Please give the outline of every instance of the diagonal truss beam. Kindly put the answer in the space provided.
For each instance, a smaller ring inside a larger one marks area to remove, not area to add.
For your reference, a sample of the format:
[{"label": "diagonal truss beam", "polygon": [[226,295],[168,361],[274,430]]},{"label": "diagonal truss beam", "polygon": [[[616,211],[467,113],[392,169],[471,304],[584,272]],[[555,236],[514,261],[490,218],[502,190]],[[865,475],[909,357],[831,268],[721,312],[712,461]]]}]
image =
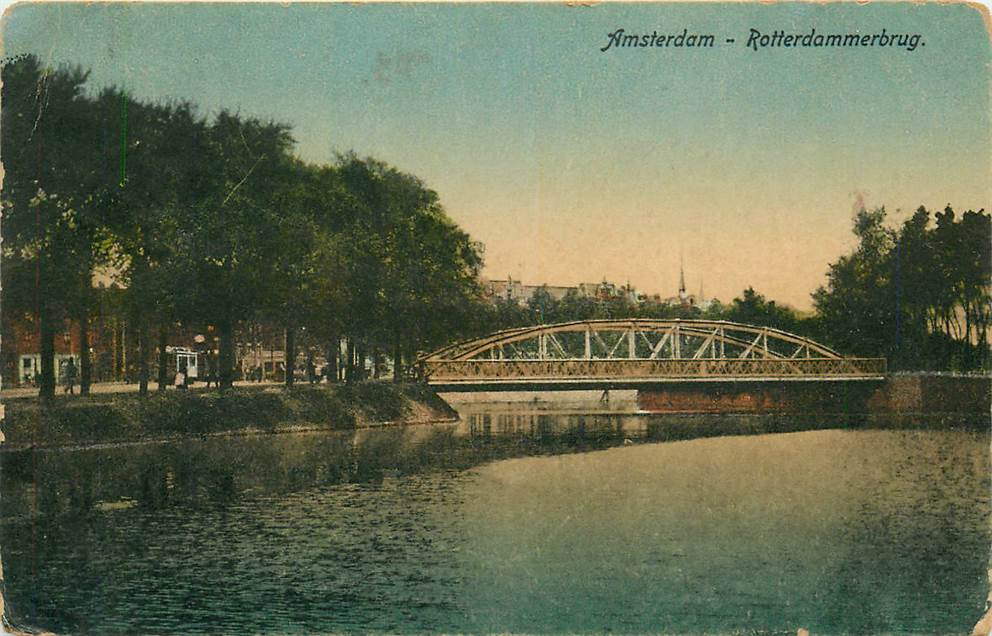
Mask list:
[{"label": "diagonal truss beam", "polygon": [[[543,341],[545,355],[568,356],[568,349],[558,337],[561,333],[580,332],[585,343],[584,355],[588,359],[594,359],[594,340],[610,358],[616,358],[625,335],[628,342],[627,358],[659,359],[665,347],[669,345],[672,358],[682,359],[682,346],[697,338],[709,340],[709,350],[713,358],[726,358],[726,345],[742,348],[741,356],[751,358],[760,356],[775,359],[793,359],[808,358],[841,359],[840,354],[807,338],[772,328],[725,321],[632,319],[618,320],[601,319],[524,327],[497,332],[485,337],[453,344],[421,357],[421,360],[492,358],[501,356],[490,354],[491,349],[506,347],[515,342],[539,339],[538,351]],[[699,345],[693,345],[692,357],[702,359],[707,354],[704,346],[701,355]],[[638,333],[651,353],[637,351]],[[604,337],[606,333],[618,333],[618,342],[608,344]],[[651,334],[658,334],[659,340],[652,345]],[[517,357],[521,359],[528,357],[518,351]]]}]

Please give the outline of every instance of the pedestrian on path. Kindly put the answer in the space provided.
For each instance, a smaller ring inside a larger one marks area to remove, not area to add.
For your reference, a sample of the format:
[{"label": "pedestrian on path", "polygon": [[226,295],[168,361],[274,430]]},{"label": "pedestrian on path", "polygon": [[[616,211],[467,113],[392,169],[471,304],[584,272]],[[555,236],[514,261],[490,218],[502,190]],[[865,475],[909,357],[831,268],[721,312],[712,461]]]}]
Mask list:
[{"label": "pedestrian on path", "polygon": [[219,389],[219,381],[217,365],[217,361],[213,353],[208,351],[206,355],[207,368],[206,381],[206,388],[210,388],[212,382]]},{"label": "pedestrian on path", "polygon": [[68,361],[63,370],[64,393],[70,394],[74,394],[74,387],[78,372],[74,362],[73,357],[69,357]]},{"label": "pedestrian on path", "polygon": [[179,365],[174,381],[176,390],[184,391],[188,389],[187,378],[187,373],[188,371],[187,364],[184,359]]},{"label": "pedestrian on path", "polygon": [[307,373],[308,381],[311,385],[317,383],[319,379],[312,354],[310,354],[307,359],[306,365],[307,369]]}]

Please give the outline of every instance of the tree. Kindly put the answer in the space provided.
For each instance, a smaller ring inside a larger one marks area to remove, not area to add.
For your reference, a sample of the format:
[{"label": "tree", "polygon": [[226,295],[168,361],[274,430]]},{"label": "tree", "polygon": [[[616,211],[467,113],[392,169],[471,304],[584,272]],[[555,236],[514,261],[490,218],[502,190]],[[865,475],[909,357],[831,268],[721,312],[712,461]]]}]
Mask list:
[{"label": "tree", "polygon": [[[5,270],[5,311],[37,318],[41,354],[40,392],[43,398],[55,396],[54,338],[57,325],[70,315],[86,315],[95,257],[92,244],[100,226],[101,197],[94,187],[92,145],[87,137],[94,130],[91,104],[82,91],[88,75],[79,68],[63,67],[56,69],[43,67],[36,57],[28,56],[4,67],[2,97],[3,106],[0,144],[5,171],[2,195]],[[88,377],[88,361],[84,369]]]},{"label": "tree", "polygon": [[858,213],[854,230],[860,241],[856,250],[830,266],[827,285],[815,291],[814,298],[823,339],[841,349],[864,355],[879,355],[889,357],[895,368],[972,369],[988,365],[988,333],[990,322],[989,280],[992,273],[992,224],[984,210],[966,212],[959,221],[950,205],[935,215],[936,227],[930,227],[930,213],[922,205],[896,232],[885,227],[885,209]]},{"label": "tree", "polygon": [[827,285],[817,289],[812,296],[825,340],[843,351],[863,355],[876,355],[889,350],[893,342],[895,322],[894,296],[887,259],[894,243],[893,233],[884,226],[885,214],[884,207],[869,212],[862,209],[855,217],[854,232],[859,239],[859,247],[850,255],[844,256],[829,267]]},{"label": "tree", "polygon": [[298,331],[312,325],[314,332],[320,333],[320,320],[316,315],[319,305],[318,258],[319,222],[324,212],[325,196],[330,193],[319,190],[319,180],[315,181],[314,168],[295,160],[291,166],[271,182],[273,213],[269,230],[274,249],[270,257],[271,267],[262,269],[258,274],[270,276],[265,282],[266,293],[261,300],[261,312],[264,317],[282,326],[285,334],[286,386],[294,384]]},{"label": "tree", "polygon": [[402,375],[402,361],[412,359],[416,351],[477,330],[481,295],[477,280],[482,261],[480,247],[447,217],[436,193],[426,188],[418,178],[400,172],[380,161],[347,155],[340,158],[336,170],[345,191],[338,205],[339,224],[333,233],[334,257],[344,293],[342,327],[348,337],[347,378],[354,380],[362,376],[367,351],[392,350],[395,378]]},{"label": "tree", "polygon": [[119,282],[125,287],[128,313],[138,337],[139,392],[146,395],[150,378],[151,330],[158,327],[158,388],[163,391],[167,384],[166,343],[171,326],[181,320],[196,320],[196,311],[182,300],[188,293],[191,270],[180,233],[188,212],[207,194],[204,183],[208,168],[201,160],[206,142],[205,124],[190,104],[154,105],[140,103],[119,90],[107,89],[97,98],[101,109],[101,123],[109,137],[120,136],[120,175],[111,195],[112,218],[110,224],[114,242],[115,268]]},{"label": "tree", "polygon": [[280,242],[281,233],[272,231],[282,213],[279,203],[280,188],[294,167],[289,153],[293,142],[288,127],[282,124],[242,118],[223,110],[207,128],[203,158],[208,169],[201,173],[203,194],[198,201],[191,201],[177,230],[181,253],[188,260],[183,269],[190,272],[191,287],[185,295],[201,322],[216,326],[220,339],[218,362],[219,385],[222,391],[233,385],[235,350],[234,336],[237,325],[260,310],[275,278],[272,273],[286,245]]},{"label": "tree", "polygon": [[762,326],[767,326],[791,332],[801,331],[799,319],[791,309],[776,305],[776,301],[769,301],[761,294],[755,291],[752,287],[747,287],[740,297],[735,298],[724,313],[726,319],[736,322]]}]

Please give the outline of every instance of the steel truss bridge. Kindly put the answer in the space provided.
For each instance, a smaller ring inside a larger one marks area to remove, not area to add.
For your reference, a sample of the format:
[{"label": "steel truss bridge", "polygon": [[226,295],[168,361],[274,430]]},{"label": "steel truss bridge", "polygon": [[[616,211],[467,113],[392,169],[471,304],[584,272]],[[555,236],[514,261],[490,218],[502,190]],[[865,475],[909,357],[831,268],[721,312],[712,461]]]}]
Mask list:
[{"label": "steel truss bridge", "polygon": [[608,319],[569,322],[503,330],[478,339],[452,344],[420,358],[420,369],[429,384],[443,391],[570,389],[641,389],[688,382],[771,382],[878,381],[884,379],[886,359],[846,357],[812,340],[777,329],[724,321],[696,320]]}]

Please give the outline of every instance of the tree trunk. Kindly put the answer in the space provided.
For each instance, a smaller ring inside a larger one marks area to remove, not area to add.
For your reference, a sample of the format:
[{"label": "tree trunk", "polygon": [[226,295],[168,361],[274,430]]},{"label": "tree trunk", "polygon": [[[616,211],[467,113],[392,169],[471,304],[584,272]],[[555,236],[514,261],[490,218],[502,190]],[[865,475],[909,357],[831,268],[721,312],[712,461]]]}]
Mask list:
[{"label": "tree trunk", "polygon": [[398,332],[394,334],[393,353],[393,381],[396,383],[400,383],[403,378],[403,372],[402,361],[403,361],[400,335]]},{"label": "tree trunk", "polygon": [[234,371],[234,345],[233,322],[226,320],[219,324],[220,341],[218,365],[219,369],[219,390],[224,391],[233,387]]},{"label": "tree trunk", "polygon": [[88,308],[84,306],[80,312],[78,319],[79,325],[80,391],[80,395],[88,395],[90,391],[90,387],[92,380],[92,362],[90,354],[89,331],[89,312]]},{"label": "tree trunk", "polygon": [[417,355],[417,351],[411,346],[409,346],[404,349],[402,353],[403,357],[407,360],[409,366],[416,372],[418,378],[419,380],[420,368],[416,365]]},{"label": "tree trunk", "polygon": [[339,379],[339,369],[338,360],[340,344],[340,338],[336,336],[331,339],[330,346],[327,352],[327,369],[326,374],[328,382],[332,382],[336,383]]},{"label": "tree trunk", "polygon": [[366,351],[364,343],[360,343],[356,349],[356,374],[359,381],[364,381],[367,377],[365,364],[366,356]]},{"label": "tree trunk", "polygon": [[348,337],[346,348],[346,362],[347,362],[345,374],[345,379],[346,383],[351,383],[355,381],[356,370],[355,367],[355,353],[354,340],[352,337]]},{"label": "tree trunk", "polygon": [[971,355],[972,350],[971,343],[971,316],[970,303],[964,303],[965,325],[963,343],[963,358],[965,367],[970,369],[972,364]]},{"label": "tree trunk", "polygon": [[92,265],[93,257],[92,253],[93,237],[88,235],[85,246],[84,262],[79,283],[79,287],[81,295],[78,308],[79,346],[80,395],[89,395],[90,387],[92,380],[92,362],[90,354],[89,329],[92,288]]},{"label": "tree trunk", "polygon": [[39,306],[40,354],[41,358],[40,363],[41,367],[39,381],[40,389],[39,393],[41,398],[46,399],[54,398],[56,382],[54,357],[55,353],[55,331],[50,310],[46,303],[43,299]]},{"label": "tree trunk", "polygon": [[139,368],[139,395],[144,396],[148,395],[148,386],[150,374],[150,364],[149,335],[147,325],[141,320],[137,332],[138,342]]},{"label": "tree trunk", "polygon": [[293,385],[295,380],[295,361],[296,357],[295,334],[295,329],[292,327],[287,327],[285,331],[285,384],[288,388]]},{"label": "tree trunk", "polygon": [[[53,399],[55,394],[55,364],[54,360],[55,350],[54,340],[55,332],[52,313],[46,293],[48,256],[44,250],[38,256],[36,275],[36,300],[38,309],[40,348],[40,362],[39,395],[44,400]],[[36,182],[39,188],[43,187],[42,170],[44,153],[44,134],[34,135],[36,158]],[[35,217],[36,227],[40,234],[42,225],[41,216],[42,205],[35,208]]]},{"label": "tree trunk", "polygon": [[13,331],[13,327],[9,319],[4,319],[0,315],[0,329],[2,329],[2,335],[0,335],[0,357],[2,355],[4,374],[11,379],[10,384],[15,386],[23,384],[23,376],[19,361],[20,359],[16,348],[17,340],[16,336]]},{"label": "tree trunk", "polygon": [[121,381],[123,374],[123,324],[119,324],[117,319],[114,319],[113,324],[113,379],[116,381]]},{"label": "tree trunk", "polygon": [[168,328],[164,323],[159,326],[158,341],[158,370],[157,375],[158,391],[165,391],[168,384],[168,355],[166,350],[168,338]]},{"label": "tree trunk", "polygon": [[984,370],[988,361],[989,352],[987,334],[989,325],[988,320],[988,315],[983,302],[980,298],[976,315],[976,322],[975,327],[978,340],[979,363],[979,367]]}]

